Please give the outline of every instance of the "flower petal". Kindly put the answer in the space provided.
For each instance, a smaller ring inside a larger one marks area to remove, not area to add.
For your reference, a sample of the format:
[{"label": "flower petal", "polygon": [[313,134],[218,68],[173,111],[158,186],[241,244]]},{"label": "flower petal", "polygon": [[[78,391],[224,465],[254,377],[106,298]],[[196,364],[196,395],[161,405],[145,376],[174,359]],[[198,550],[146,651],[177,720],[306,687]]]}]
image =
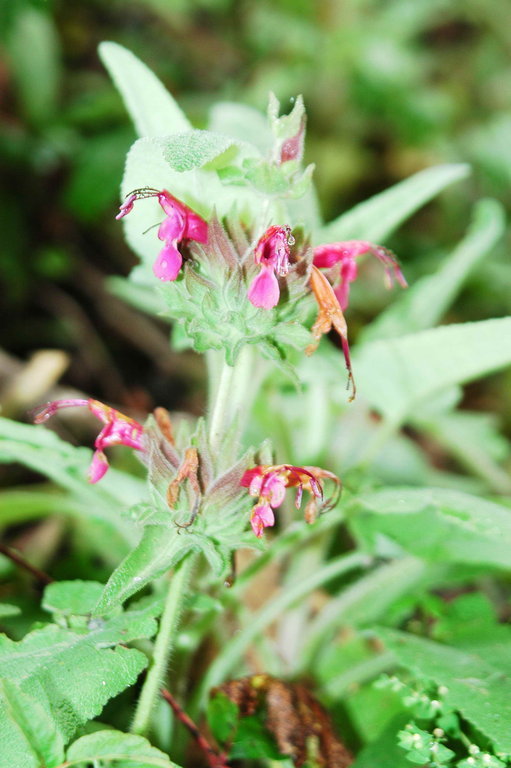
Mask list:
[{"label": "flower petal", "polygon": [[277,305],[280,297],[280,290],[278,281],[271,267],[262,265],[260,272],[253,281],[248,291],[248,299],[254,306],[268,310]]},{"label": "flower petal", "polygon": [[101,450],[95,450],[93,457],[88,473],[89,482],[93,484],[102,479],[109,467],[109,465],[105,455]]},{"label": "flower petal", "polygon": [[261,538],[265,527],[273,526],[275,522],[275,517],[270,505],[258,504],[253,508],[250,521],[253,531],[257,537]]},{"label": "flower petal", "polygon": [[174,281],[177,277],[182,265],[182,257],[176,247],[176,243],[167,243],[161,251],[153,265],[153,272],[161,281]]},{"label": "flower petal", "polygon": [[185,230],[186,224],[184,217],[176,210],[166,217],[160,225],[158,229],[158,238],[167,243],[171,243],[174,241],[179,241],[183,238],[183,234]]}]

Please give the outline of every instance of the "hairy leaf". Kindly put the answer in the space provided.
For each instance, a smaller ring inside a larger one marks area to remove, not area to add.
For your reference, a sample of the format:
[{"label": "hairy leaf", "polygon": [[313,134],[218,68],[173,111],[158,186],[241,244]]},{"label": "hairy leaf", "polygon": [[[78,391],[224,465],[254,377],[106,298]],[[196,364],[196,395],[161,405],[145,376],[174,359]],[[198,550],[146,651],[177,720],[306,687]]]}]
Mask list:
[{"label": "hairy leaf", "polygon": [[434,274],[424,277],[396,298],[385,312],[366,329],[361,338],[365,341],[398,336],[432,327],[440,320],[450,306],[468,276],[474,268],[488,258],[497,241],[501,238],[504,231],[505,219],[502,206],[494,200],[482,200],[474,208],[472,223],[465,237]]},{"label": "hairy leaf", "polygon": [[99,54],[121,95],[139,136],[151,136],[168,134],[189,130],[191,126],[185,115],[157,77],[132,53],[115,42],[102,42],[99,47]]},{"label": "hairy leaf", "polygon": [[91,614],[101,594],[104,585],[98,582],[92,581],[85,581],[77,579],[73,581],[65,581],[55,582],[47,586],[45,590],[42,604],[42,608],[54,614],[65,616],[74,615],[86,615]]},{"label": "hairy leaf", "polygon": [[412,554],[437,562],[479,563],[507,568],[511,567],[511,510],[504,506],[457,491],[445,489],[392,488],[358,496],[349,503],[352,514],[350,524],[355,533],[373,549],[377,550],[380,537],[388,537]]},{"label": "hairy leaf", "polygon": [[358,205],[321,229],[315,238],[316,242],[322,243],[352,239],[361,239],[382,242],[404,221],[423,205],[427,203],[446,187],[452,183],[466,177],[469,173],[469,166],[462,164],[447,164],[426,169]]},{"label": "hairy leaf", "polygon": [[391,421],[399,423],[447,389],[473,380],[511,364],[511,318],[499,318],[471,323],[455,324],[404,336],[398,339],[371,342],[363,346],[356,355],[354,367],[360,397],[367,399],[371,406]]},{"label": "hairy leaf", "polygon": [[158,749],[154,747],[143,737],[125,733],[115,730],[103,730],[81,737],[69,747],[66,755],[67,761],[65,766],[99,761],[105,766],[113,763],[121,768],[121,764],[127,768],[147,768],[154,766],[158,768],[179,768],[176,764],[170,761],[169,757]]}]

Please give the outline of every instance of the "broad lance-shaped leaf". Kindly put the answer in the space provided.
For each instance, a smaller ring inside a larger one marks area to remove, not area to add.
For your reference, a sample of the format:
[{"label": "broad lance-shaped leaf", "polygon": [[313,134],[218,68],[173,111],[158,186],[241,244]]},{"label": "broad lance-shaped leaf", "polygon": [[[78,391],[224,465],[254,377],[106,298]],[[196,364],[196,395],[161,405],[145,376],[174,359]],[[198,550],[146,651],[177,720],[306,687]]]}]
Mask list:
[{"label": "broad lance-shaped leaf", "polygon": [[60,765],[64,752],[64,742],[55,722],[48,710],[34,697],[24,693],[14,681],[3,679],[0,683],[0,766],[7,768],[39,768],[43,766],[50,768]]},{"label": "broad lance-shaped leaf", "polygon": [[192,533],[186,532],[179,534],[179,530],[175,526],[163,525],[147,525],[144,529],[141,540],[137,546],[121,563],[111,575],[105,587],[102,595],[96,607],[95,612],[100,614],[122,603],[160,575],[177,564],[187,554],[196,546],[195,538]]},{"label": "broad lance-shaped leaf", "polygon": [[373,551],[378,550],[378,542],[384,537],[390,539],[412,554],[434,562],[452,562],[490,565],[505,568],[511,568],[511,511],[508,507],[457,491],[438,488],[392,488],[354,497],[350,502],[350,526],[357,536]]},{"label": "broad lance-shaped leaf", "polygon": [[117,43],[111,42],[102,42],[99,47],[99,54],[121,95],[139,136],[151,136],[175,133],[190,130],[191,126],[188,120],[173,98],[153,72],[132,53]]},{"label": "broad lance-shaped leaf", "polygon": [[448,164],[430,168],[422,171],[362,203],[323,227],[314,238],[316,243],[321,243],[357,239],[382,242],[416,211],[452,183],[466,177],[470,171],[469,165],[461,164]]},{"label": "broad lance-shaped leaf", "polygon": [[112,762],[126,764],[126,768],[148,768],[152,766],[159,768],[179,768],[175,763],[171,762],[168,756],[153,746],[143,737],[125,733],[115,730],[103,730],[81,737],[69,747],[66,756],[66,767],[79,763],[95,763],[100,760],[103,767]]},{"label": "broad lance-shaped leaf", "polygon": [[74,631],[52,625],[31,632],[21,642],[14,642],[4,635],[0,637],[0,678],[15,682],[24,694],[36,698],[53,719],[64,741],[68,741],[80,725],[99,714],[108,700],[135,682],[147,663],[147,657],[139,651],[124,646],[132,640],[152,636],[156,631],[155,615],[161,608],[160,604],[126,612],[109,620],[95,619],[89,620],[88,631]]},{"label": "broad lance-shaped leaf", "polygon": [[450,256],[445,259],[434,273],[421,279],[398,296],[389,306],[361,335],[360,339],[364,342],[379,339],[394,337],[432,327],[443,317],[462,287],[466,279],[476,266],[487,260],[493,248],[504,232],[505,220],[503,208],[498,202],[489,199],[480,201],[474,208],[473,220],[466,235]]},{"label": "broad lance-shaped leaf", "polygon": [[511,317],[469,323],[448,325],[394,339],[367,343],[355,354],[354,367],[359,395],[387,419],[397,424],[403,421],[442,392],[456,385],[463,384],[511,365]]},{"label": "broad lance-shaped leaf", "polygon": [[447,705],[455,709],[491,741],[498,752],[511,753],[511,731],[509,727],[511,716],[511,678],[495,666],[478,656],[412,635],[385,628],[378,628],[377,635],[395,655],[398,663],[422,678],[444,687],[448,690],[442,696]]},{"label": "broad lance-shaped leaf", "polygon": [[59,616],[86,616],[93,613],[96,604],[102,592],[104,585],[95,581],[78,580],[53,582],[45,588],[42,604],[42,609]]}]

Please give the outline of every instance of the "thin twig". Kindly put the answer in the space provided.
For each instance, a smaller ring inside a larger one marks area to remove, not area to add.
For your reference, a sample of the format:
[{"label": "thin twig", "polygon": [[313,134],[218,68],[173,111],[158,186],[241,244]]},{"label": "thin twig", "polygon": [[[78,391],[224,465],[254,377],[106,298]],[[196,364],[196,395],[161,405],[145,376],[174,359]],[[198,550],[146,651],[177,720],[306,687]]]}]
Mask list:
[{"label": "thin twig", "polygon": [[6,545],[0,543],[0,553],[4,555],[20,567],[24,569],[33,575],[37,581],[46,585],[54,582],[54,579],[40,569],[26,561],[20,554]]},{"label": "thin twig", "polygon": [[171,707],[176,717],[190,732],[200,748],[203,750],[210,768],[228,768],[226,755],[220,752],[209,743],[192,720],[185,712],[167,689],[163,688],[160,691],[162,696]]}]

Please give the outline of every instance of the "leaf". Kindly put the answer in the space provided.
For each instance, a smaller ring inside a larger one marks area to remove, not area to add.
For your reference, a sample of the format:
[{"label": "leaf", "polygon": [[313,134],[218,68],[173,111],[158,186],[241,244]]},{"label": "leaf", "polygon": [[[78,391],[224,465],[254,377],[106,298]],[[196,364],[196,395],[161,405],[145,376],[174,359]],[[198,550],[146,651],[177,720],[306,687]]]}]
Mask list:
[{"label": "leaf", "polygon": [[92,613],[103,589],[103,584],[93,581],[83,581],[78,579],[73,581],[62,581],[49,584],[45,589],[42,603],[42,607],[50,613],[59,614],[63,616],[76,615],[87,615]]},{"label": "leaf", "polygon": [[23,693],[36,698],[44,709],[53,719],[60,734],[65,741],[69,740],[79,726],[99,714],[108,700],[133,684],[147,663],[147,657],[139,651],[124,646],[132,640],[151,636],[156,633],[157,626],[154,615],[160,608],[159,604],[127,612],[107,620],[93,619],[80,632],[51,625],[31,632],[21,642],[14,642],[4,635],[0,637],[0,678],[13,681],[20,687]]},{"label": "leaf", "polygon": [[132,550],[111,575],[104,589],[101,597],[96,607],[96,612],[101,614],[124,602],[129,597],[140,590],[154,579],[181,561],[186,554],[196,547],[196,537],[191,533],[187,532],[179,533],[179,529],[165,525],[149,525],[144,528],[141,540],[134,550]]},{"label": "leaf", "polygon": [[230,136],[241,141],[248,141],[259,149],[264,156],[270,152],[273,142],[273,138],[267,118],[264,114],[250,106],[233,102],[218,102],[211,108],[209,130]]},{"label": "leaf", "polygon": [[114,42],[102,42],[99,47],[99,55],[121,95],[139,136],[150,136],[170,134],[190,130],[191,126],[185,115],[157,77],[133,53]]},{"label": "leaf", "polygon": [[378,319],[370,325],[360,338],[364,341],[393,337],[432,327],[441,319],[462,287],[466,279],[475,266],[486,260],[491,251],[504,232],[505,218],[502,206],[496,201],[488,199],[479,202],[474,208],[473,221],[465,237],[434,274],[424,277],[400,295]]},{"label": "leaf", "polygon": [[230,149],[244,146],[245,150],[251,147],[227,136],[204,130],[194,130],[184,133],[180,133],[154,140],[160,145],[163,156],[171,169],[180,172],[190,171],[208,164]]},{"label": "leaf", "polygon": [[507,366],[511,364],[511,317],[461,324],[455,324],[404,336],[398,339],[369,342],[356,353],[354,367],[359,393],[379,412],[386,418],[397,424],[402,422],[430,400],[452,386],[468,382]]},{"label": "leaf", "polygon": [[103,730],[81,737],[68,748],[66,766],[84,762],[88,763],[101,760],[101,763],[122,761],[127,763],[126,768],[147,768],[152,765],[161,768],[178,768],[175,763],[171,762],[168,756],[153,746],[143,737],[125,733],[115,730]]},{"label": "leaf", "polygon": [[474,655],[415,636],[389,629],[378,628],[377,634],[389,650],[393,651],[399,663],[417,675],[448,689],[442,696],[448,706],[457,710],[492,742],[496,750],[511,754],[511,734],[509,728],[509,721],[511,717],[511,678],[488,662]]},{"label": "leaf", "polygon": [[64,743],[53,719],[46,709],[33,697],[24,692],[12,681],[4,679],[0,681],[0,743],[1,747],[0,766],[7,768],[34,768],[58,766],[63,758]]},{"label": "leaf", "polygon": [[362,203],[323,227],[315,238],[315,242],[320,243],[353,239],[361,239],[373,241],[378,243],[382,242],[399,227],[401,223],[450,184],[466,177],[470,170],[466,164],[447,164],[429,168],[420,172]]},{"label": "leaf", "polygon": [[462,492],[446,489],[392,488],[358,496],[350,502],[350,525],[354,532],[372,549],[378,549],[378,541],[381,536],[389,538],[410,553],[434,562],[449,562],[483,564],[504,568],[511,568],[511,510],[503,506]]}]

